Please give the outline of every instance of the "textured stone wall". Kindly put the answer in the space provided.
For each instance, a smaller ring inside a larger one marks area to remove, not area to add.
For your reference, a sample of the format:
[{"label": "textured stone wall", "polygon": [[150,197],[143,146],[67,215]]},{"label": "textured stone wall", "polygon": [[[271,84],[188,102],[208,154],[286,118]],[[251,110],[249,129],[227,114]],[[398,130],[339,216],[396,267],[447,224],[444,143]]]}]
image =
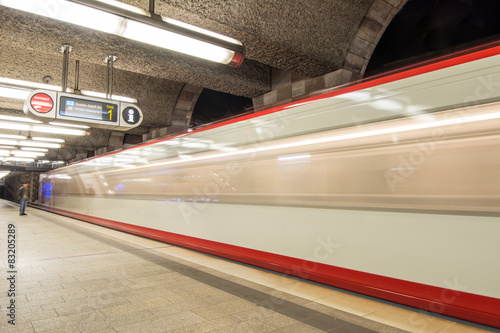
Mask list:
[{"label": "textured stone wall", "polygon": [[[352,40],[345,56],[343,68],[337,70],[314,78],[304,78],[294,79],[293,73],[281,71],[272,76],[272,90],[262,95],[253,98],[254,109],[257,110],[266,108],[270,106],[286,103],[321,91],[361,79],[363,76],[372,54],[383,33],[394,17],[408,0],[375,0],[361,21],[357,32]],[[334,44],[331,49],[335,49]]]},{"label": "textured stone wall", "polygon": [[21,172],[13,174],[6,177],[5,182],[5,199],[16,202],[19,202],[18,191],[21,186],[26,183],[29,184],[29,192],[30,190],[29,199],[28,203],[38,203],[39,183],[39,172],[27,172],[19,173]]}]

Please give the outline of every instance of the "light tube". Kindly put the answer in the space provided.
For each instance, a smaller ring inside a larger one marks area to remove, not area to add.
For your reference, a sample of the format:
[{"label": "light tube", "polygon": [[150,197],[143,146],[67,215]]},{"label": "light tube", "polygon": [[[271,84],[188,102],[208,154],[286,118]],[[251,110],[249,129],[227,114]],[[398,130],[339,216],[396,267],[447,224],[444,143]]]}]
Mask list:
[{"label": "light tube", "polygon": [[0,121],[0,129],[18,130],[23,131],[29,131],[31,128],[31,126],[26,124],[20,124],[16,123],[4,122]]},{"label": "light tube", "polygon": [[18,135],[14,135],[0,134],[0,138],[13,139],[26,139],[26,136]]},{"label": "light tube", "polygon": [[22,157],[33,157],[35,158],[46,155],[42,152],[33,152],[18,150],[13,150],[15,151],[11,151],[11,154],[17,157],[17,156]]},{"label": "light tube", "polygon": [[83,130],[66,128],[56,126],[42,125],[35,125],[21,124],[13,122],[4,122],[0,121],[0,129],[4,129],[24,131],[38,132],[55,134],[72,135],[82,136],[86,135],[86,131]]},{"label": "light tube", "polygon": [[122,2],[111,0],[97,0],[97,1],[108,4],[112,6],[118,7],[129,11],[135,12],[142,15],[149,16],[150,16],[149,12],[146,11],[142,9]]},{"label": "light tube", "polygon": [[[103,98],[107,98],[107,94],[103,93],[85,90],[81,90],[82,95],[94,97]],[[129,97],[116,95],[112,95],[112,100],[121,101],[131,103],[138,103],[137,99]]]},{"label": "light tube", "polygon": [[10,98],[15,99],[25,100],[31,92],[30,90],[15,88],[8,87],[4,87],[0,86],[0,97]]},{"label": "light tube", "polygon": [[242,46],[242,43],[239,41],[230,37],[219,34],[211,31],[182,22],[171,18],[165,17],[162,16],[162,20],[168,23],[182,27],[189,30],[198,32],[207,35],[223,40],[227,41],[227,42]]},{"label": "light tube", "polygon": [[16,140],[4,139],[0,139],[0,144],[3,145],[7,145],[14,146],[18,144],[18,141]]},{"label": "light tube", "polygon": [[[21,80],[0,77],[0,96],[9,98],[20,99],[25,100],[32,91],[32,90],[39,89],[55,91],[62,91],[62,87],[58,86],[40,83]],[[131,103],[138,103],[137,99],[125,96],[113,95],[111,100],[121,101]],[[82,95],[90,96],[93,97],[106,98],[107,94],[86,90],[81,90]],[[74,92],[73,88],[68,88],[68,92]],[[0,4],[3,2],[0,0]]]},{"label": "light tube", "polygon": [[86,133],[86,131],[75,129],[71,129],[53,126],[43,125],[33,125],[31,131],[38,132],[46,133],[59,134],[71,135],[84,136]]},{"label": "light tube", "polygon": [[41,152],[48,152],[48,149],[46,148],[42,148],[26,147],[22,147],[20,148],[22,151],[26,151]]},{"label": "light tube", "polygon": [[65,141],[64,139],[52,138],[36,137],[32,137],[32,140],[37,141],[44,141],[60,143],[64,143]]},{"label": "light tube", "polygon": [[[34,147],[42,148],[61,148],[61,144],[60,143],[48,142],[37,141],[27,140],[20,140],[0,139],[0,145],[7,145],[11,146],[12,149],[14,145],[15,146]],[[54,140],[58,140],[56,139],[51,139]],[[5,147],[1,147],[4,148],[5,150]],[[64,142],[64,140],[61,141]]]},{"label": "light tube", "polygon": [[59,0],[51,6],[44,5],[44,1],[36,0],[0,0],[0,4],[5,6],[88,28],[99,31],[146,43],[189,55],[223,64],[240,65],[243,60],[244,49],[240,42],[227,38],[222,39],[213,34],[208,34],[202,30],[197,31],[180,24],[152,18],[129,10],[110,5],[101,1],[75,0]]},{"label": "light tube", "polygon": [[197,40],[192,40],[191,38],[184,36],[159,28],[141,23],[136,21],[129,20],[126,23],[126,28],[119,35],[126,38],[175,51],[219,63],[228,64],[234,56],[234,51],[230,51],[209,43]]},{"label": "light tube", "polygon": [[[33,82],[15,79],[0,77],[0,84],[2,84],[14,89],[16,88],[23,89],[27,89],[31,90],[38,89],[51,90],[58,91],[62,91],[62,88],[59,86]],[[0,0],[0,4],[2,4],[3,0]],[[11,6],[6,5],[9,7]]]},{"label": "light tube", "polygon": [[0,115],[0,120],[14,121],[18,122],[37,123],[42,123],[41,121],[35,120],[25,117],[8,116],[4,115]]},{"label": "light tube", "polygon": [[5,161],[10,161],[27,162],[32,162],[36,159],[32,158],[18,157],[7,157],[6,156]]},{"label": "light tube", "polygon": [[49,122],[49,125],[59,126],[72,127],[78,128],[89,129],[90,127],[91,126],[77,124],[63,123],[64,122],[52,121],[54,122]]},{"label": "light tube", "polygon": [[51,148],[61,148],[61,144],[56,143],[44,142],[40,142],[28,140],[23,140],[16,143],[16,145],[28,147],[32,147]]}]

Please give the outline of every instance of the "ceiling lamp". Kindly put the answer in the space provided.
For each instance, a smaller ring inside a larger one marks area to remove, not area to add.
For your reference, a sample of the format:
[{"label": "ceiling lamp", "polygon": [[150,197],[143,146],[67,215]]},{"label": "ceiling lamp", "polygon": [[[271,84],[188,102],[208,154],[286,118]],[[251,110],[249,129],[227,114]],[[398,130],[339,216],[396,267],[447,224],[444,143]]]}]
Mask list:
[{"label": "ceiling lamp", "polygon": [[10,98],[15,99],[25,100],[30,93],[32,91],[25,89],[18,88],[4,87],[0,86],[0,97]]},{"label": "ceiling lamp", "polygon": [[[3,97],[16,99],[25,100],[32,91],[38,89],[48,90],[55,91],[62,91],[61,86],[58,86],[40,83],[28,81],[0,77],[0,97]],[[112,99],[114,100],[131,103],[138,103],[137,99],[125,96],[113,95]],[[106,98],[106,94],[87,90],[80,90],[81,94],[87,96],[95,97]],[[68,92],[74,92],[74,89],[68,88],[67,89]],[[0,4],[3,4],[3,0],[0,0]]]},{"label": "ceiling lamp", "polygon": [[35,120],[25,117],[20,117],[12,116],[0,115],[0,120],[4,120],[17,122],[21,122],[34,123],[40,124],[43,122],[36,120]]},{"label": "ceiling lamp", "polygon": [[48,148],[61,148],[62,145],[60,143],[48,142],[39,141],[25,140],[16,140],[0,139],[0,145],[19,146],[29,147]]},{"label": "ceiling lamp", "polygon": [[21,147],[20,149],[23,151],[27,151],[40,152],[44,152],[44,153],[48,152],[48,149],[46,148],[42,148],[26,147]]},{"label": "ceiling lamp", "polygon": [[[70,135],[83,136],[87,134],[86,130],[81,129],[71,128],[67,128],[54,125],[46,125],[30,124],[20,123],[12,121],[2,121],[0,115],[0,129],[23,131],[36,132],[47,133],[65,135]],[[20,118],[21,119],[25,119],[30,120],[29,118]],[[20,117],[10,117],[13,118],[18,118]],[[2,137],[6,137],[3,134]]]},{"label": "ceiling lamp", "polygon": [[244,58],[244,48],[241,42],[226,36],[221,35],[177,21],[160,17],[137,8],[132,11],[129,7],[125,9],[115,1],[75,0],[64,0],[54,1],[49,7],[44,1],[36,0],[0,0],[1,5],[59,20],[65,22],[116,35],[129,39],[153,45],[219,63],[237,66],[241,64]]},{"label": "ceiling lamp", "polygon": [[61,148],[62,145],[58,143],[44,142],[28,140],[23,140],[16,143],[20,146],[29,147],[49,148]]},{"label": "ceiling lamp", "polygon": [[24,139],[28,138],[26,136],[18,135],[14,135],[0,134],[0,138],[13,139]]},{"label": "ceiling lamp", "polygon": [[7,157],[3,160],[5,161],[18,162],[34,162],[35,158],[17,157]]},{"label": "ceiling lamp", "polygon": [[32,137],[31,139],[35,141],[45,141],[49,142],[64,143],[65,141],[64,139],[54,138],[36,137]]},{"label": "ceiling lamp", "polygon": [[45,153],[43,152],[25,151],[21,150],[14,150],[9,153],[17,157],[24,157],[37,158],[43,156],[45,156]]}]

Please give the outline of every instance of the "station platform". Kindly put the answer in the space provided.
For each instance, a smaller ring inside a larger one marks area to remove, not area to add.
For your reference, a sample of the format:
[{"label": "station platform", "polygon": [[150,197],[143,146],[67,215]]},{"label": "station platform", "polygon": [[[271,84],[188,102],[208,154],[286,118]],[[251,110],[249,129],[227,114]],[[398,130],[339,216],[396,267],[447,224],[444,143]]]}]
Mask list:
[{"label": "station platform", "polygon": [[19,204],[0,200],[1,278],[1,309],[0,332],[173,332],[178,333],[197,332],[271,332],[291,333],[326,332],[349,333],[390,332],[474,333],[494,331],[490,328],[432,314],[338,289],[283,275],[205,254],[57,215],[28,206],[26,216],[19,216]]}]

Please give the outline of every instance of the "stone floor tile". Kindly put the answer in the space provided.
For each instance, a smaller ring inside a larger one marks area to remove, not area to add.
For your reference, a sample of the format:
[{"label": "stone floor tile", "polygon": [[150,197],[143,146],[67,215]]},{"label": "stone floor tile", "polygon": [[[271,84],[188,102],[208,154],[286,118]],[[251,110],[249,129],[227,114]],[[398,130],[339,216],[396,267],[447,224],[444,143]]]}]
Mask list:
[{"label": "stone floor tile", "polygon": [[164,306],[170,304],[168,301],[163,298],[155,298],[155,299],[140,301],[142,302],[131,303],[115,306],[104,308],[99,310],[106,316],[109,317],[113,317],[125,315],[145,310]]},{"label": "stone floor tile", "polygon": [[123,326],[113,327],[117,332],[124,333],[159,333],[170,332],[176,329],[193,325],[198,324],[205,321],[203,318],[191,312],[183,312],[181,313],[175,314],[150,320],[143,321],[128,325]]},{"label": "stone floor tile", "polygon": [[240,323],[241,321],[232,316],[228,316],[220,318],[214,320],[203,322],[193,325],[173,330],[172,333],[198,333],[211,332],[217,329],[222,329],[228,327],[234,327]]},{"label": "stone floor tile", "polygon": [[302,323],[297,323],[292,325],[279,328],[272,331],[272,333],[324,333],[324,331],[310,326],[306,324]]},{"label": "stone floor tile", "polygon": [[84,325],[86,323],[92,323],[99,319],[103,319],[104,315],[98,311],[94,310],[96,311],[84,312],[78,314],[74,314],[66,316],[60,316],[53,318],[32,321],[32,324],[36,332],[41,332],[49,330],[69,330],[76,326],[80,325]]},{"label": "stone floor tile", "polygon": [[218,318],[230,315],[234,315],[236,313],[246,311],[251,309],[256,308],[256,305],[250,302],[243,300],[240,299],[236,300],[215,304],[205,307],[192,310],[194,313],[198,314],[204,318],[209,320]]}]

